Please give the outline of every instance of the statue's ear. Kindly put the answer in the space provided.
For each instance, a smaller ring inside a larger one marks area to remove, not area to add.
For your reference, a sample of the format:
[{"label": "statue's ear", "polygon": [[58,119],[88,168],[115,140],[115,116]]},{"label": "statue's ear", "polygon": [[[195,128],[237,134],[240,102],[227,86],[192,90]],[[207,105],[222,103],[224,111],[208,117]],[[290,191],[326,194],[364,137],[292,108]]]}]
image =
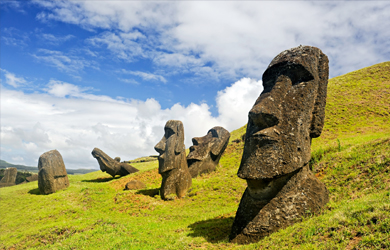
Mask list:
[{"label": "statue's ear", "polygon": [[177,125],[176,136],[177,136],[176,141],[175,150],[175,154],[179,154],[183,151],[185,151],[184,140],[184,127],[181,121],[178,121]]},{"label": "statue's ear", "polygon": [[319,137],[322,131],[324,125],[325,113],[326,98],[327,94],[327,88],[329,72],[329,68],[328,64],[329,62],[327,56],[321,52],[318,68],[319,83],[317,93],[314,109],[312,114],[312,118],[310,130],[310,137],[313,138]]}]

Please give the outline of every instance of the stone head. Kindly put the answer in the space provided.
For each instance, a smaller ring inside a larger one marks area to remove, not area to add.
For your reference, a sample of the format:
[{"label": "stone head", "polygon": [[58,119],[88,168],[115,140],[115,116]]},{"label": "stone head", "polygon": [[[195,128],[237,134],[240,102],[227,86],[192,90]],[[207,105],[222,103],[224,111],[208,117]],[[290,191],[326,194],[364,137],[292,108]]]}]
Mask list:
[{"label": "stone head", "polygon": [[[205,136],[201,137],[194,137],[192,140],[193,144],[190,148],[190,152],[187,158],[187,162],[191,173],[191,168],[195,167],[199,167],[200,165],[210,165],[211,168],[218,164],[220,158],[223,152],[226,148],[230,138],[230,134],[227,130],[222,127],[216,126],[209,130]],[[208,170],[207,166],[203,168]]]},{"label": "stone head", "polygon": [[249,112],[245,143],[242,161],[238,173],[238,177],[249,180],[269,179],[289,174],[300,168],[310,160],[310,153],[311,139],[320,136],[324,123],[324,119],[328,74],[328,58],[320,49],[308,46],[300,46],[281,53],[273,59],[263,75],[263,83],[264,89]]},{"label": "stone head", "polygon": [[165,124],[164,131],[164,135],[160,141],[156,144],[155,149],[159,154],[158,161],[159,159],[159,174],[163,173],[178,167],[181,165],[181,156],[182,152],[185,156],[184,135],[184,127],[181,121],[175,120],[170,120]]},{"label": "stone head", "polygon": [[92,152],[91,153],[94,158],[98,161],[100,168],[102,172],[106,172],[111,175],[114,176],[119,172],[120,168],[117,164],[113,164],[113,162],[112,158],[108,156],[108,155],[98,148],[94,148]]}]

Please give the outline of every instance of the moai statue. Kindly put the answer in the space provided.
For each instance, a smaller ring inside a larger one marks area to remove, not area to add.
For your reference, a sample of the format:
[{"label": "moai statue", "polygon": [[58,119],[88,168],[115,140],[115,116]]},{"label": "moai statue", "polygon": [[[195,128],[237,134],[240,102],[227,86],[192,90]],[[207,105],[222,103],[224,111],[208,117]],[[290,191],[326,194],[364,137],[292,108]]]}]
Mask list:
[{"label": "moai statue", "polygon": [[6,168],[4,172],[4,176],[0,181],[0,187],[6,187],[15,185],[15,183],[17,175],[17,168],[13,167],[8,167],[10,168]]},{"label": "moai statue", "polygon": [[62,189],[69,187],[69,182],[64,162],[62,157],[60,153],[56,150],[52,150],[43,154],[39,157],[38,166],[39,171],[38,174],[38,186],[41,194],[50,194]]},{"label": "moai statue", "polygon": [[161,198],[165,200],[173,199],[175,194],[179,199],[185,196],[192,183],[192,179],[188,169],[184,143],[184,128],[181,121],[173,120],[168,120],[164,128],[165,133],[161,140],[154,148],[159,154],[158,161],[159,159],[159,172],[162,176],[162,182],[160,190]]},{"label": "moai statue", "polygon": [[192,140],[193,144],[190,148],[190,152],[187,157],[187,161],[190,174],[194,178],[202,173],[206,173],[214,171],[219,162],[220,159],[229,142],[230,134],[227,130],[222,127],[216,126],[208,131],[207,135],[200,137],[194,137]]},{"label": "moai statue", "polygon": [[328,76],[328,58],[320,49],[308,46],[300,46],[284,51],[274,58],[263,75],[263,83],[264,89],[249,113],[243,156],[238,172],[238,177],[246,180],[248,185],[242,197],[233,225],[230,237],[230,241],[242,244],[256,242],[265,236],[298,221],[305,215],[318,212],[328,201],[328,191],[324,184],[318,180],[309,168],[311,139],[320,136],[324,123]]},{"label": "moai statue", "polygon": [[138,172],[139,170],[126,163],[121,163],[120,161],[120,157],[115,157],[115,160],[108,156],[108,155],[98,148],[94,148],[92,152],[91,153],[94,158],[96,158],[99,164],[100,168],[102,172],[106,172],[112,176],[113,177],[117,176],[115,175],[125,176],[132,173]]}]

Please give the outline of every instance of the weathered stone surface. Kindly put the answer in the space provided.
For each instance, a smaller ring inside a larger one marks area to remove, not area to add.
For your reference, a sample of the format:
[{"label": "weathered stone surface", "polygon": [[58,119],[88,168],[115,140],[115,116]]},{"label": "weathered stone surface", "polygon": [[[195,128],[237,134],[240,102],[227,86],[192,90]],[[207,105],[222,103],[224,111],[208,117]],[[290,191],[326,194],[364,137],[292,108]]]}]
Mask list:
[{"label": "weathered stone surface", "polygon": [[207,135],[200,137],[194,137],[192,140],[193,144],[190,148],[190,152],[187,157],[187,160],[189,171],[192,177],[193,178],[203,173],[211,172],[215,170],[223,153],[227,146],[230,138],[230,134],[227,130],[222,127],[216,126],[208,131]]},{"label": "weathered stone surface", "polygon": [[135,190],[142,189],[146,188],[146,185],[142,182],[138,180],[132,180],[126,184],[125,189],[126,190]]},{"label": "weathered stone surface", "polygon": [[62,189],[69,187],[69,182],[64,162],[62,157],[60,153],[56,150],[51,150],[41,155],[38,162],[38,170],[39,168],[38,177],[38,186],[41,194],[50,194]]},{"label": "weathered stone surface", "polygon": [[108,156],[108,155],[98,148],[94,148],[92,152],[93,157],[96,158],[99,164],[100,168],[102,172],[106,172],[112,176],[113,177],[117,176],[115,175],[125,176],[132,173],[138,172],[139,170],[126,163],[122,163],[121,164],[119,156],[114,159]]},{"label": "weathered stone surface", "polygon": [[159,154],[158,161],[159,159],[159,172],[162,176],[162,182],[160,190],[160,194],[162,199],[166,200],[174,198],[174,194],[176,194],[178,198],[184,197],[192,184],[192,179],[188,169],[184,143],[184,128],[181,121],[173,120],[169,120],[166,124],[164,128],[165,133],[163,137],[155,147],[155,149]]},{"label": "weathered stone surface", "polygon": [[9,167],[11,168],[6,168],[4,172],[4,176],[0,181],[0,187],[4,187],[16,185],[15,184],[17,173],[17,168],[13,167]]},{"label": "weathered stone surface", "polygon": [[324,184],[317,179],[309,169],[311,139],[320,136],[324,124],[324,120],[328,75],[328,57],[317,48],[308,46],[300,46],[281,53],[274,58],[263,75],[263,83],[264,89],[249,113],[243,156],[238,173],[238,177],[246,179],[248,186],[243,195],[231,230],[230,241],[238,243],[248,243],[255,242],[267,235],[300,220],[309,211],[313,213],[318,212],[328,201],[328,192]]},{"label": "weathered stone surface", "polygon": [[28,182],[37,181],[38,179],[38,174],[34,174],[28,177],[26,177],[26,181]]}]

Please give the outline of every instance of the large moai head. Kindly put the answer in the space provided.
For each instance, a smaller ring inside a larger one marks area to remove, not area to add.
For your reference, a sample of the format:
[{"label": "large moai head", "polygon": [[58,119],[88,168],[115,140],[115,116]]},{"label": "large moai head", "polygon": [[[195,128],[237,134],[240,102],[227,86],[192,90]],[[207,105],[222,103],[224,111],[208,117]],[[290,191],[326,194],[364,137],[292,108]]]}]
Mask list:
[{"label": "large moai head", "polygon": [[308,46],[301,46],[284,51],[273,59],[263,75],[263,83],[264,89],[249,112],[244,150],[237,176],[246,180],[248,185],[241,200],[232,228],[230,240],[239,243],[246,243],[255,242],[267,235],[300,220],[308,210],[316,214],[328,201],[328,192],[324,184],[320,182],[310,170],[308,165],[311,155],[311,139],[320,136],[324,122],[328,75],[328,57],[317,48]]},{"label": "large moai head", "polygon": [[154,148],[159,154],[158,161],[159,159],[159,172],[162,176],[162,182],[160,190],[161,199],[168,200],[173,199],[175,193],[178,198],[184,197],[192,183],[191,176],[188,170],[185,151],[184,140],[184,127],[181,121],[173,120],[169,120],[164,127],[164,135]]},{"label": "large moai head", "polygon": [[185,156],[184,135],[184,127],[181,121],[175,120],[170,120],[165,124],[164,131],[164,135],[160,141],[156,144],[155,149],[159,154],[158,161],[159,159],[159,173],[161,174],[170,170],[181,167],[181,157],[183,153]]},{"label": "large moai head", "polygon": [[249,112],[249,118],[248,122],[243,156],[238,173],[239,177],[247,180],[272,178],[294,172],[310,160],[310,153],[311,139],[319,136],[323,129],[328,77],[328,57],[317,48],[308,46],[300,46],[281,53],[274,58],[263,75],[263,83],[264,89],[252,108]]},{"label": "large moai head", "polygon": [[69,187],[69,182],[64,162],[62,157],[60,153],[56,150],[52,150],[43,154],[39,157],[38,164],[38,170],[39,168],[38,177],[38,186],[41,194],[50,194],[62,189]]},{"label": "large moai head", "polygon": [[190,173],[193,178],[203,173],[214,171],[219,162],[220,159],[229,142],[230,134],[227,130],[222,127],[216,126],[209,130],[205,136],[201,137],[194,137],[192,140],[193,144],[190,148],[190,152],[187,157],[187,161]]}]

